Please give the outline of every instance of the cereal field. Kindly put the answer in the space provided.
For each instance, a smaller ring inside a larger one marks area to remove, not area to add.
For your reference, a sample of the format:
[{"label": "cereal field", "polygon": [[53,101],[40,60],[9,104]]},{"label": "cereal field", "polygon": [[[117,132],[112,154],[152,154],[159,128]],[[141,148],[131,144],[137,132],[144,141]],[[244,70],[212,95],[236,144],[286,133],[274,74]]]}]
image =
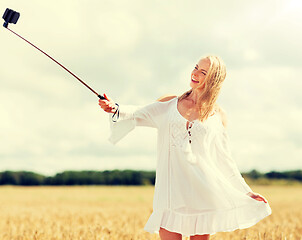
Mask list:
[{"label": "cereal field", "polygon": [[[68,239],[99,240],[145,240],[160,239],[158,235],[145,232],[143,228],[152,211],[152,205],[154,186],[148,186],[129,187],[123,186],[90,186],[60,187],[23,187],[1,186],[0,191],[0,239],[7,240],[43,240]],[[250,185],[253,191],[262,194],[270,203],[272,214],[248,229],[236,230],[232,232],[216,233],[211,239],[235,240],[250,239],[284,239],[291,240],[302,239],[302,186],[254,186]]]}]

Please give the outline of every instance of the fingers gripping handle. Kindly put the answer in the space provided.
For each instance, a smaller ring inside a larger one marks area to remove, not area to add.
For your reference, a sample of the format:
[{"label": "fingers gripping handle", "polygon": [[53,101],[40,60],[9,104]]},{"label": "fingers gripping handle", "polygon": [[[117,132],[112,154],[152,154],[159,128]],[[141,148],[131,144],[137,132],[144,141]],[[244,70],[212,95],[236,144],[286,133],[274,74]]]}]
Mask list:
[{"label": "fingers gripping handle", "polygon": [[[119,117],[119,104],[117,103],[114,104],[118,107],[117,108],[113,115],[112,116],[112,120],[113,122],[117,122],[117,121]],[[103,96],[99,94],[98,97],[102,100],[106,100],[110,101],[109,100],[106,95],[105,93],[104,96]],[[114,118],[116,115],[116,120],[114,120]]]},{"label": "fingers gripping handle", "polygon": [[103,96],[99,94],[98,97],[102,100],[109,100],[107,99]]}]

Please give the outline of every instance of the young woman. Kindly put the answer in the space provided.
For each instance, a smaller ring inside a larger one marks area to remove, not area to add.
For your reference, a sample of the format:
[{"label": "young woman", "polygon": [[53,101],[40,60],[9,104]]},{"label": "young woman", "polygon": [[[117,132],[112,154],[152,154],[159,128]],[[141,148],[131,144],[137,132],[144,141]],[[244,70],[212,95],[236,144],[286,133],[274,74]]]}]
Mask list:
[{"label": "young woman", "polygon": [[[111,134],[108,140],[113,144],[115,144],[137,126],[146,126],[156,128],[158,133],[157,137],[158,157],[157,161],[155,189],[153,203],[153,211],[144,228],[147,232],[160,234],[161,240],[181,240],[183,236],[190,236],[190,240],[202,240],[209,239],[215,232],[228,232],[253,226],[262,219],[271,214],[272,211],[266,199],[258,193],[254,193],[242,177],[232,156],[229,145],[229,139],[226,129],[227,122],[225,113],[216,102],[223,82],[226,76],[226,67],[220,57],[210,55],[200,59],[191,73],[190,85],[191,89],[180,96],[165,96],[146,106],[120,105],[107,96],[107,100],[99,100],[99,104],[109,115]],[[117,116],[117,121],[112,119]]]}]

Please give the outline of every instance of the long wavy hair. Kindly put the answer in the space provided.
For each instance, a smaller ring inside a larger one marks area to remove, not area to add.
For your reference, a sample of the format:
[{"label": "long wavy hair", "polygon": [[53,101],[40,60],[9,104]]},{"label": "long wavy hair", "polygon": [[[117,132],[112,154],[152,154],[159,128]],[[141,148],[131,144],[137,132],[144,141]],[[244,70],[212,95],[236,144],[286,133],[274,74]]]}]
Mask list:
[{"label": "long wavy hair", "polygon": [[[197,107],[199,111],[199,120],[202,122],[209,117],[213,110],[218,111],[222,109],[216,102],[222,86],[222,84],[226,77],[226,67],[223,61],[220,57],[212,55],[206,55],[200,59],[209,59],[210,65],[207,75],[205,79],[205,84],[203,89],[200,94],[196,103]],[[180,96],[179,97],[179,101],[186,98],[192,93],[192,88],[187,91]]]}]

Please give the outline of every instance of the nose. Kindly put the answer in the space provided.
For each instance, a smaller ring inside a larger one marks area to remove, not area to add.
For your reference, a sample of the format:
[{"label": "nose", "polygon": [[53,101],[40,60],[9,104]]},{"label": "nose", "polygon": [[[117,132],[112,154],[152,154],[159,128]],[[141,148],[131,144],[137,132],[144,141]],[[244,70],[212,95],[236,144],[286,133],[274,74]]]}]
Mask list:
[{"label": "nose", "polygon": [[198,74],[195,72],[194,71],[192,75],[194,78],[198,78]]}]

